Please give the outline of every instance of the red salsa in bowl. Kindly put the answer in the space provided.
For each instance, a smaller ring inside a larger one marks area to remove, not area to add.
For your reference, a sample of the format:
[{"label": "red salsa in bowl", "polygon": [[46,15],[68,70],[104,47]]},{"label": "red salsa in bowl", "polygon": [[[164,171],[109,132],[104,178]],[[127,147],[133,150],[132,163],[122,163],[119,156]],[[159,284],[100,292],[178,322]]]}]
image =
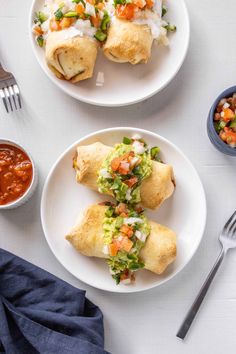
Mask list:
[{"label": "red salsa in bowl", "polygon": [[218,134],[221,140],[225,142],[228,145],[233,148],[236,148],[236,93],[235,93],[231,96],[226,98],[222,98],[217,105],[216,108],[214,115],[214,124],[216,131]]},{"label": "red salsa in bowl", "polygon": [[33,168],[31,160],[27,154],[22,150],[18,147],[13,145],[0,143],[0,206],[6,205],[11,203],[17,200],[23,196],[29,188],[31,184],[33,176]]}]

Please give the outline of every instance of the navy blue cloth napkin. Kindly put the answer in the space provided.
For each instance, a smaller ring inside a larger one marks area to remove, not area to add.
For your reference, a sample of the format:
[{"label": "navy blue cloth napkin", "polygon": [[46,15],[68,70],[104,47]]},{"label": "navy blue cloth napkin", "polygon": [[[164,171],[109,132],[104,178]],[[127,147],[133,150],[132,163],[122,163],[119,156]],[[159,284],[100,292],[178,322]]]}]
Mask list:
[{"label": "navy blue cloth napkin", "polygon": [[0,353],[13,354],[98,354],[103,354],[107,353],[104,349],[104,338],[103,317],[100,309],[88,300],[85,296],[85,291],[80,290],[72,286],[49,273],[22,259],[4,250],[0,249]]}]

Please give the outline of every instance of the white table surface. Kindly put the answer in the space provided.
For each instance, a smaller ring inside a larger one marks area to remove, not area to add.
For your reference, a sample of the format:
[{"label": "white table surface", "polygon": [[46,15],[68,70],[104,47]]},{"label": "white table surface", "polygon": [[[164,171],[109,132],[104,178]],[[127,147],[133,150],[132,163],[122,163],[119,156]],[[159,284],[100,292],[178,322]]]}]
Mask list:
[{"label": "white table surface", "polygon": [[[28,29],[28,17],[31,1],[1,0],[0,19],[0,59],[9,71],[14,72],[22,92],[23,108],[19,113],[7,114],[0,102],[0,136],[16,140],[23,144],[32,154],[38,165],[40,173],[39,187],[31,200],[25,205],[16,210],[0,212],[0,246],[38,265],[79,288],[86,289],[88,297],[100,306],[104,314],[105,336],[105,348],[115,354],[152,354],[157,353],[172,354],[228,354],[235,353],[236,339],[236,253],[232,252],[225,261],[185,342],[178,340],[175,336],[178,327],[215,259],[220,249],[217,236],[224,222],[236,207],[236,185],[235,181],[236,159],[225,156],[214,149],[208,139],[206,132],[206,119],[211,103],[218,93],[236,83],[236,24],[235,20],[236,6],[235,0],[224,1],[220,0],[187,0],[191,25],[191,41],[188,55],[182,68],[177,76],[167,88],[149,100],[132,106],[120,108],[104,108],[86,105],[68,97],[53,85],[41,70],[31,50]],[[43,184],[52,164],[62,151],[73,142],[84,135],[98,129],[120,125],[144,128],[157,132],[177,144],[192,161],[199,173],[206,191],[208,214],[206,229],[203,240],[193,260],[178,276],[165,285],[150,291],[131,295],[113,294],[97,290],[82,283],[69,274],[58,262],[50,251],[43,234],[40,222],[40,200]]]}]

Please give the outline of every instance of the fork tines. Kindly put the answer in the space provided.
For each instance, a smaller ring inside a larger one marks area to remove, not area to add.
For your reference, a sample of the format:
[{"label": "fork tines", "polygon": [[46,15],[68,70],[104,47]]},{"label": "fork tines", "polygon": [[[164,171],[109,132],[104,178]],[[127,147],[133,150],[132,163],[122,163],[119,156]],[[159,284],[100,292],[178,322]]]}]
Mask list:
[{"label": "fork tines", "polygon": [[9,110],[13,111],[13,103],[16,110],[21,108],[21,104],[20,93],[19,88],[17,84],[13,84],[15,85],[7,86],[5,87],[0,89],[0,96],[3,101],[4,105],[8,114]]},{"label": "fork tines", "polygon": [[229,236],[233,236],[236,232],[236,211],[235,211],[226,223],[223,229],[224,234],[225,233],[228,233]]},{"label": "fork tines", "polygon": [[12,112],[15,108],[16,110],[21,108],[21,101],[19,88],[16,81],[14,76],[9,72],[5,71],[0,62],[0,96],[3,102],[7,112],[8,114],[11,109]]}]

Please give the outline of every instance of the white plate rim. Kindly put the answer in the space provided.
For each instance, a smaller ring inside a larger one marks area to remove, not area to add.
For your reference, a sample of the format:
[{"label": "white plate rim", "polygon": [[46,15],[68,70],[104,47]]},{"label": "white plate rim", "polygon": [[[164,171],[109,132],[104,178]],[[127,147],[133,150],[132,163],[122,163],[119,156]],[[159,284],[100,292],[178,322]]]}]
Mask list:
[{"label": "white plate rim", "polygon": [[[52,252],[61,265],[71,274],[77,279],[88,285],[101,290],[106,291],[113,293],[124,293],[129,294],[141,292],[149,290],[163,285],[178,275],[190,262],[197,251],[202,240],[204,233],[206,224],[207,212],[207,207],[205,191],[198,173],[193,165],[190,161],[181,150],[181,149],[167,139],[153,132],[144,129],[132,127],[113,127],[115,128],[110,128],[98,130],[92,133],[86,135],[76,141],[72,144],[62,153],[60,155],[52,166],[45,181],[41,197],[40,213],[42,226],[45,238]],[[53,249],[53,247],[47,234],[46,224],[44,220],[44,206],[48,187],[50,179],[56,167],[62,158],[73,148],[85,140],[90,138],[99,134],[113,132],[118,131],[123,130],[128,132],[133,131],[142,134],[148,134],[166,143],[176,150],[181,156],[185,161],[191,169],[195,176],[198,180],[201,191],[201,196],[203,204],[202,207],[202,223],[199,232],[200,236],[192,252],[189,256],[186,262],[174,273],[170,274],[167,278],[163,279],[160,283],[150,285],[142,289],[134,289],[128,292],[121,288],[117,287],[117,291],[113,290],[103,287],[94,286],[84,278],[78,277],[73,271],[69,270],[67,266],[56,254]]]},{"label": "white plate rim", "polygon": [[57,79],[54,75],[50,75],[46,72],[40,59],[37,54],[35,41],[33,37],[32,30],[33,19],[34,9],[38,0],[33,0],[30,9],[28,28],[29,32],[31,47],[39,65],[47,77],[60,89],[65,93],[75,99],[85,103],[97,106],[106,107],[119,107],[133,105],[148,99],[149,98],[160,92],[175,78],[178,73],[184,62],[189,48],[190,38],[190,22],[188,10],[186,5],[185,0],[182,0],[183,5],[185,14],[187,30],[186,37],[186,44],[183,53],[182,59],[176,69],[172,76],[170,76],[168,80],[164,83],[157,89],[149,93],[144,96],[134,100],[121,103],[97,102],[93,100],[80,95],[81,94],[75,94],[65,87],[61,82],[62,80]]}]

